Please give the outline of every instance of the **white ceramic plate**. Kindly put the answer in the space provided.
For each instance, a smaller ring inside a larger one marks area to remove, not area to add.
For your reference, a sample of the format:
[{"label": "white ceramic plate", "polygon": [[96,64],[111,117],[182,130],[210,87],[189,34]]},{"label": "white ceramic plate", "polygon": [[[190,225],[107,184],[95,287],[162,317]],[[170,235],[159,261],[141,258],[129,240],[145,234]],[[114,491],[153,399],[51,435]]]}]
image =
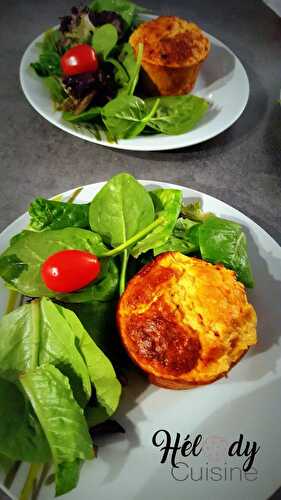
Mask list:
[{"label": "white ceramic plate", "polygon": [[98,141],[90,132],[85,129],[78,128],[74,125],[61,120],[61,113],[54,110],[48,91],[30,67],[30,63],[38,60],[38,51],[36,44],[41,41],[42,35],[35,39],[27,48],[22,58],[20,68],[20,80],[23,91],[27,99],[37,112],[56,126],[69,133],[86,140],[106,146],[122,149],[141,151],[166,150],[180,148],[193,145],[207,140],[214,137],[231,126],[241,115],[247,103],[249,95],[249,84],[246,72],[240,61],[228,47],[211,35],[207,34],[211,42],[211,50],[209,56],[202,66],[196,86],[193,93],[210,101],[211,105],[209,111],[198,125],[190,132],[176,136],[155,135],[151,136],[140,136],[134,139],[120,140],[116,143],[110,143],[105,140]]},{"label": "white ceramic plate", "polygon": [[[281,452],[281,428],[280,424],[281,406],[280,388],[281,384],[281,352],[280,341],[281,309],[280,305],[281,291],[281,248],[262,228],[240,212],[226,204],[205,194],[182,187],[184,198],[190,200],[201,199],[205,210],[241,223],[248,235],[249,251],[257,286],[248,295],[256,309],[258,318],[258,345],[250,351],[230,373],[229,377],[212,384],[185,391],[176,391],[158,388],[148,384],[144,378],[136,374],[129,379],[129,385],[124,390],[120,407],[115,418],[127,430],[125,434],[101,440],[97,460],[85,464],[82,469],[78,488],[65,496],[69,500],[113,500],[188,500],[239,500],[266,500],[281,484],[280,474]],[[177,458],[182,463],[179,469],[173,470],[176,479],[172,478],[170,462],[160,464],[161,451],[152,445],[152,436],[158,429],[167,429],[174,437],[177,432],[181,434],[182,442],[188,433],[193,438],[199,433],[203,435],[204,441],[203,452],[197,457]],[[236,467],[241,468],[243,459],[226,456],[226,448],[243,433],[245,440],[256,441],[260,447],[254,463],[257,474],[240,479],[240,472],[234,469],[230,480],[230,469]],[[0,236],[0,253],[6,248],[11,237],[25,227],[29,217],[25,214],[8,227]],[[88,202],[102,188],[103,183],[84,186],[76,202]],[[220,467],[224,479],[214,481],[207,478],[211,467]],[[44,487],[39,500],[53,500],[53,487]],[[0,289],[0,305],[3,313],[7,300],[7,292],[2,285]],[[143,181],[145,186],[180,187],[171,184]],[[26,470],[22,470],[14,488],[14,493],[18,492]],[[202,467],[203,478],[200,482],[195,480],[200,476]],[[64,200],[70,196],[71,191],[64,194]]]}]

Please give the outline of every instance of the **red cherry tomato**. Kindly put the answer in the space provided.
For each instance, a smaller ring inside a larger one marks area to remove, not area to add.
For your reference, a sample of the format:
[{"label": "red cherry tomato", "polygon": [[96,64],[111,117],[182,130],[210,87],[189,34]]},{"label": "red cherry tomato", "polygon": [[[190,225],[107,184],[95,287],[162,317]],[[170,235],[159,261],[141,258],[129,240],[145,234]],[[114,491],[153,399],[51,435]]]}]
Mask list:
[{"label": "red cherry tomato", "polygon": [[41,275],[44,282],[50,290],[61,293],[69,293],[84,287],[97,278],[100,271],[100,263],[98,259],[95,255],[85,251],[75,250],[63,250],[65,251],[60,251],[48,257],[41,267]]},{"label": "red cherry tomato", "polygon": [[75,46],[67,51],[65,53],[61,58],[60,65],[61,63],[61,68],[64,74],[70,76],[90,72],[95,72],[98,68],[98,61],[95,50],[87,44],[82,44]]}]

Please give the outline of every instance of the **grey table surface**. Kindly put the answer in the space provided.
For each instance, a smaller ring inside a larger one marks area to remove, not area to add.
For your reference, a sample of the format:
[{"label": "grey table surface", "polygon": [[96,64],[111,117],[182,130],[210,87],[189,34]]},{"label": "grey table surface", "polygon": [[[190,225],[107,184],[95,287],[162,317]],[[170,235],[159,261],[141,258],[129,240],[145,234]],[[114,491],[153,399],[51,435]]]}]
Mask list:
[{"label": "grey table surface", "polygon": [[48,197],[76,186],[104,180],[121,170],[129,171],[138,178],[167,181],[187,186],[210,194],[236,207],[253,219],[281,243],[281,109],[278,102],[281,84],[280,62],[281,58],[281,19],[259,0],[202,0],[176,0],[172,2],[156,0],[142,0],[142,4],[156,13],[177,15],[194,20],[204,29],[227,44],[240,58],[246,69],[250,83],[250,98],[246,109],[241,118],[228,130],[213,139],[199,145],[179,150],[164,152],[129,152],[107,148],[78,139],[54,127],[33,110],[25,99],[20,87],[18,72],[21,57],[28,44],[40,33],[56,23],[58,17],[67,13],[75,0],[9,0],[1,11],[0,21],[1,47],[0,53],[2,73],[0,85],[1,126],[0,199],[0,231],[22,213],[34,197],[39,195]]}]

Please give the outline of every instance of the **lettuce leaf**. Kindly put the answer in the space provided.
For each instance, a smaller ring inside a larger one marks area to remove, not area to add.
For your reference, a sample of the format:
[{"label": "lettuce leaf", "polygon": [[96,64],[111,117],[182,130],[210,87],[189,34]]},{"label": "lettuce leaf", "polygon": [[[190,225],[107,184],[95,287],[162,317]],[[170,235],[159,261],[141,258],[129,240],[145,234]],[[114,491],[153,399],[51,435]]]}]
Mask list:
[{"label": "lettuce leaf", "polygon": [[161,246],[166,243],[173,230],[180,212],[182,200],[182,191],[175,189],[158,189],[150,192],[154,205],[156,216],[156,218],[161,218],[163,222],[160,224],[143,239],[136,243],[131,252],[131,255],[136,258],[142,253],[144,253],[151,249],[155,250],[156,248]]},{"label": "lettuce leaf", "polygon": [[88,411],[88,422],[90,426],[102,422],[111,416],[116,410],[118,406],[121,393],[121,385],[117,378],[111,362],[97,345],[93,341],[75,314],[70,310],[56,306],[73,331],[75,331],[76,335],[79,340],[79,349],[84,358],[88,371],[90,379],[95,388],[97,403],[95,407]]},{"label": "lettuce leaf", "polygon": [[0,378],[0,453],[1,453],[13,460],[21,460],[29,462],[41,463],[48,462],[51,458],[51,452],[48,442],[36,415],[32,409],[30,404],[19,389],[16,384]]},{"label": "lettuce leaf", "polygon": [[[88,430],[88,424],[99,423],[111,416],[117,409],[121,392],[121,387],[111,363],[90,337],[74,313],[53,302],[46,297],[24,305],[4,316],[0,322],[0,452],[11,459],[28,461],[34,463],[45,463],[53,459],[56,473],[56,494],[60,496],[76,486],[82,461],[93,457],[92,443]],[[91,407],[84,410],[86,404],[94,394],[95,400]]]},{"label": "lettuce leaf", "polygon": [[68,379],[54,366],[49,364],[45,364],[27,372],[20,376],[20,382],[38,418],[47,438],[51,451],[55,467],[56,477],[56,495],[62,495],[74,488],[79,480],[80,460],[90,459],[94,457],[92,442],[82,410],[74,398]]}]

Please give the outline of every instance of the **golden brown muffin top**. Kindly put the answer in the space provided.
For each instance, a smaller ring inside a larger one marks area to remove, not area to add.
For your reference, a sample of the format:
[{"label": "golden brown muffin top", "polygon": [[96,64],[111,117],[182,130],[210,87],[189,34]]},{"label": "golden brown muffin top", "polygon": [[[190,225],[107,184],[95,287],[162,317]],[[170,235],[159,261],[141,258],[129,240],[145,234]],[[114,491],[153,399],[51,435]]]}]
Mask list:
[{"label": "golden brown muffin top", "polygon": [[184,67],[199,63],[207,57],[210,47],[210,43],[201,30],[196,24],[185,20],[175,16],[160,16],[160,17],[142,24],[134,31],[130,38],[130,43],[137,52],[139,42],[144,44],[143,61],[158,65],[170,67]]},{"label": "golden brown muffin top", "polygon": [[210,264],[200,259],[185,256],[178,252],[170,252],[160,255],[131,279],[120,301],[117,317],[122,340],[132,358],[146,371],[156,376],[181,381],[185,380],[195,383],[207,383],[225,374],[249,347],[256,343],[256,315],[252,306],[248,303],[244,285],[236,280],[235,273],[221,265]]}]

